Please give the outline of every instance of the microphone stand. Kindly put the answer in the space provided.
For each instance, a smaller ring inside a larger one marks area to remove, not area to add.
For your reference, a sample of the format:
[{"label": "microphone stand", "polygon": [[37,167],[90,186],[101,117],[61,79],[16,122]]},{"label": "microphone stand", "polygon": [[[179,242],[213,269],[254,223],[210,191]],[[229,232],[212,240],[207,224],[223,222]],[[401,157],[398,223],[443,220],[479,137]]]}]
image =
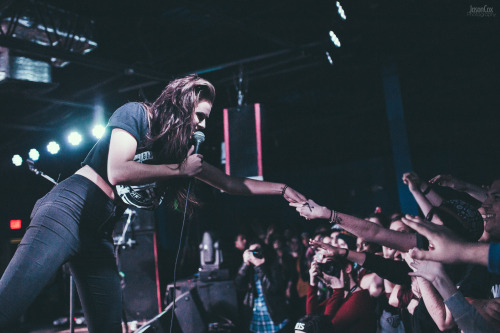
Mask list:
[{"label": "microphone stand", "polygon": [[[74,284],[73,277],[70,270],[70,275],[69,306],[69,329],[70,333],[74,333]],[[49,181],[55,185],[59,184],[58,183],[57,181],[52,178],[41,171],[35,168],[34,163],[34,161],[30,159],[26,159],[27,165],[28,163],[29,170],[37,175],[42,177]]]}]

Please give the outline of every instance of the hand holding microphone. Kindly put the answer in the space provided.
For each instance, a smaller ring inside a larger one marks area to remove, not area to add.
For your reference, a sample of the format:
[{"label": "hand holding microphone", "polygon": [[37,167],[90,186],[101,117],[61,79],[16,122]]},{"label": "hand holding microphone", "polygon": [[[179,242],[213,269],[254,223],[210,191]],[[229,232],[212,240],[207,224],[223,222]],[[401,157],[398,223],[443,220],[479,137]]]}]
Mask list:
[{"label": "hand holding microphone", "polygon": [[180,170],[181,174],[188,177],[194,177],[202,171],[203,155],[197,153],[201,144],[205,139],[205,135],[201,132],[198,131],[193,134],[193,138],[195,141],[195,145],[191,146],[188,152],[186,159],[181,163]]}]

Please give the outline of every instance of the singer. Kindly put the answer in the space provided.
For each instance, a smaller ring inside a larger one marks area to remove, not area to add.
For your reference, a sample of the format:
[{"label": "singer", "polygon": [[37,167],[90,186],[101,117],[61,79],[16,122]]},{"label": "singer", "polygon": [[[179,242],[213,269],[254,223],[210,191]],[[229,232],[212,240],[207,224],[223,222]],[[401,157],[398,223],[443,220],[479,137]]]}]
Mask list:
[{"label": "singer", "polygon": [[231,194],[246,195],[281,195],[291,203],[305,203],[305,197],[285,184],[264,182],[227,176],[223,172],[203,161],[203,156],[195,152],[189,141],[194,132],[205,128],[215,96],[215,90],[211,83],[193,74],[170,82],[153,104],[129,103],[116,110],[109,120],[106,133],[91,150],[76,173],[60,183],[36,203],[31,215],[31,222],[14,256],[0,281],[0,328],[2,332],[21,315],[63,263],[68,262],[77,286],[89,331],[107,333],[122,332],[121,319],[122,308],[120,282],[113,252],[113,243],[111,235],[115,221],[121,216],[128,205],[152,209],[160,204],[164,195],[169,200],[178,199],[177,203],[182,206],[186,199],[186,188],[189,181],[193,177]]}]

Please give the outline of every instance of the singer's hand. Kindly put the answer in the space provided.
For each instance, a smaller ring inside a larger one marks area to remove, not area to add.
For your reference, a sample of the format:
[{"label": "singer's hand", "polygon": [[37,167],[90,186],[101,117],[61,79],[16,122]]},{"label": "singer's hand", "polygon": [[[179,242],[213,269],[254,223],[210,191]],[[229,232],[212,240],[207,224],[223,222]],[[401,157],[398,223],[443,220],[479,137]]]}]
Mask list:
[{"label": "singer's hand", "polygon": [[193,146],[192,145],[188,152],[186,159],[181,163],[180,167],[180,171],[181,175],[189,177],[193,177],[199,174],[203,169],[203,155],[199,154],[193,154],[195,147]]},{"label": "singer's hand", "polygon": [[293,189],[289,187],[287,187],[283,196],[288,202],[293,203],[301,203],[301,204],[306,202],[307,198],[300,193]]}]

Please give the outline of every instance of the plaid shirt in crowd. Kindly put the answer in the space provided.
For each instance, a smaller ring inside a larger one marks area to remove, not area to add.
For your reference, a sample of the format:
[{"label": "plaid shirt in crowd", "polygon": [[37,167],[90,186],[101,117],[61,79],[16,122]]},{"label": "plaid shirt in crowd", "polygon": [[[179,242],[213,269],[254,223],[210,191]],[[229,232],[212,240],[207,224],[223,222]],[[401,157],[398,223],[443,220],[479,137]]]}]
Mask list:
[{"label": "plaid shirt in crowd", "polygon": [[250,324],[250,331],[257,333],[275,333],[284,328],[287,323],[287,318],[281,323],[277,325],[274,324],[269,314],[265,301],[262,289],[261,282],[258,278],[257,274],[255,274],[255,281],[257,293],[257,297],[255,298],[253,310],[253,316],[252,320]]}]

